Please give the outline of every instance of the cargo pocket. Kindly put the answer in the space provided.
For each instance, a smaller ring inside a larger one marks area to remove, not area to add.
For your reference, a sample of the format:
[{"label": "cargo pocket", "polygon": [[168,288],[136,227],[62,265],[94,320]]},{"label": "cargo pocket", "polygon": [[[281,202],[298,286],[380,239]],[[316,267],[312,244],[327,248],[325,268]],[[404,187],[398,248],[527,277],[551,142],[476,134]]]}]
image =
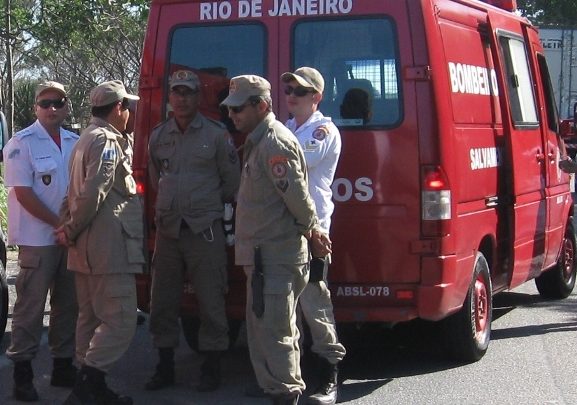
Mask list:
[{"label": "cargo pocket", "polygon": [[124,238],[126,246],[128,263],[135,264],[145,264],[143,233],[143,226],[141,221],[135,220],[130,221],[126,220],[121,222],[124,233]]},{"label": "cargo pocket", "polygon": [[136,324],[136,292],[134,278],[129,275],[123,275],[122,280],[110,280],[109,284],[105,287],[101,310],[101,315],[104,322],[113,325],[118,328],[129,328]]},{"label": "cargo pocket", "polygon": [[41,256],[33,252],[27,251],[23,254],[21,251],[18,258],[19,273],[16,279],[15,285],[17,292],[22,294],[25,293],[25,288],[29,285],[28,280],[34,272],[38,271],[41,261]]},{"label": "cargo pocket", "polygon": [[293,294],[291,294],[292,288],[292,277],[279,275],[265,275],[263,291],[264,292],[265,308],[264,318],[266,323],[276,330],[283,330],[289,326],[288,320],[291,314],[291,310],[294,301]]}]

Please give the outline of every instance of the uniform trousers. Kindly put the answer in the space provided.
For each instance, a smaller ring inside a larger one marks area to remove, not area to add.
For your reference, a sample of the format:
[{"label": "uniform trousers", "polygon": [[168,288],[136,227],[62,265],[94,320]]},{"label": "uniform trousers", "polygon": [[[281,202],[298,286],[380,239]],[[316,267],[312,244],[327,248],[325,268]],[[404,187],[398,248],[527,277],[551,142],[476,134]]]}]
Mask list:
[{"label": "uniform trousers", "polygon": [[50,313],[48,335],[48,344],[53,358],[72,358],[74,353],[74,333],[77,315],[77,307],[74,283],[74,275],[67,270],[67,251],[65,247],[55,246],[19,246],[18,260],[20,269],[15,284],[17,295],[12,317],[12,325],[11,344],[6,353],[7,357],[14,361],[28,361],[34,358],[38,350],[43,328],[43,319],[48,291],[50,291]]},{"label": "uniform trousers", "polygon": [[225,239],[221,221],[217,219],[210,228],[198,234],[187,228],[182,229],[178,239],[168,238],[157,232],[156,245],[153,261],[150,318],[150,330],[152,334],[154,346],[158,348],[172,348],[178,346],[180,333],[179,320],[185,273],[192,282],[198,304],[200,322],[199,337],[199,351],[225,351],[229,348],[228,323],[226,314],[225,295],[227,291],[227,283]]},{"label": "uniform trousers", "polygon": [[99,370],[108,373],[113,366],[123,355],[129,347],[135,332],[137,319],[136,288],[135,277],[132,273],[88,274],[76,272],[75,277],[79,311],[76,333],[76,356],[79,363]]},{"label": "uniform trousers", "polygon": [[[299,308],[310,330],[312,339],[312,351],[332,364],[336,364],[344,358],[346,351],[343,345],[339,342],[336,328],[330,291],[325,280],[315,282],[309,282],[304,289],[299,299]],[[327,268],[329,264],[328,258],[325,262],[325,269],[324,274],[327,274]]]},{"label": "uniform trousers", "polygon": [[300,363],[299,332],[296,322],[296,309],[299,297],[306,285],[309,273],[309,264],[294,264],[288,265],[276,264],[274,265],[264,265],[264,315],[260,318],[256,317],[252,309],[252,289],[251,285],[254,266],[244,266],[244,270],[247,277],[247,298],[246,315],[247,335],[251,361],[259,386],[268,394],[275,395],[293,393],[302,394],[306,386],[301,374]]}]

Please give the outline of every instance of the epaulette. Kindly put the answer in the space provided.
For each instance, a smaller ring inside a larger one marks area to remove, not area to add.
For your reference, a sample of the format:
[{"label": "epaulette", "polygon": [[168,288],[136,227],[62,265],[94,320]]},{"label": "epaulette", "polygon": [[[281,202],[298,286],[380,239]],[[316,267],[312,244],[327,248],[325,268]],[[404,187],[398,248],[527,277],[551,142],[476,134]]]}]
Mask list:
[{"label": "epaulette", "polygon": [[13,135],[15,136],[12,137],[19,139],[21,139],[34,133],[29,126],[20,131]]},{"label": "epaulette", "polygon": [[226,129],[226,125],[220,121],[216,120],[212,118],[208,117],[205,116],[205,117],[210,123],[214,124],[220,128],[222,129]]}]

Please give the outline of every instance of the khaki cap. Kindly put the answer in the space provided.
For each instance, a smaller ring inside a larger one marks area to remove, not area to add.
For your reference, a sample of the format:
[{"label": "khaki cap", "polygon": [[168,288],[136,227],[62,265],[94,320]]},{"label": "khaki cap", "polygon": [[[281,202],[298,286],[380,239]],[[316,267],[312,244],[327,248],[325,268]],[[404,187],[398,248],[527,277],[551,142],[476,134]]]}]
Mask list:
[{"label": "khaki cap", "polygon": [[169,85],[170,89],[179,86],[183,86],[187,87],[192,90],[198,90],[200,86],[200,81],[197,75],[193,72],[189,70],[176,70],[171,76],[169,80]]},{"label": "khaki cap", "polygon": [[324,80],[322,76],[319,71],[313,68],[307,67],[302,67],[297,69],[294,73],[286,72],[281,75],[281,80],[286,83],[294,80],[298,82],[302,86],[308,88],[312,88],[321,94],[324,90]]},{"label": "khaki cap", "polygon": [[46,81],[37,85],[35,92],[35,99],[36,99],[44,92],[48,90],[54,90],[60,93],[63,97],[67,97],[67,94],[62,84],[54,81]]},{"label": "khaki cap", "polygon": [[253,75],[243,75],[234,77],[230,81],[229,94],[226,99],[222,101],[221,105],[230,106],[240,106],[246,103],[250,96],[261,96],[270,98],[271,94],[271,85],[267,80],[259,76]]},{"label": "khaki cap", "polygon": [[139,100],[138,96],[127,93],[127,92],[122,82],[118,80],[104,82],[93,88],[90,94],[90,102],[92,107],[99,107],[109,105],[122,100],[125,98],[131,100]]}]

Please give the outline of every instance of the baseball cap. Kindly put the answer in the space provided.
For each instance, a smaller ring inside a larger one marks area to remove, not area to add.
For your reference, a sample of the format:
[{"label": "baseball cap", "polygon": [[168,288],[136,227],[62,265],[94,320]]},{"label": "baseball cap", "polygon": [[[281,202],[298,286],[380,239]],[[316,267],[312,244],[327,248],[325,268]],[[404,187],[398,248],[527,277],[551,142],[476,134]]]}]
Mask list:
[{"label": "baseball cap", "polygon": [[270,97],[271,85],[267,80],[259,76],[253,75],[242,75],[234,77],[230,80],[229,95],[222,101],[221,105],[230,106],[239,106],[244,104],[252,96],[259,96]]},{"label": "baseball cap", "polygon": [[169,79],[169,84],[170,90],[177,86],[183,86],[187,87],[192,90],[198,90],[200,86],[200,81],[197,75],[193,72],[189,70],[178,70],[173,73]]},{"label": "baseball cap", "polygon": [[120,80],[114,80],[110,81],[104,82],[93,88],[90,94],[90,102],[92,107],[99,107],[108,105],[116,102],[121,101],[125,98],[129,100],[139,100],[138,96],[127,93],[127,92],[123,84]]},{"label": "baseball cap", "polygon": [[298,82],[302,87],[312,88],[318,92],[322,93],[324,89],[324,80],[322,76],[319,71],[313,68],[307,67],[302,67],[297,69],[294,73],[286,72],[281,75],[281,80],[286,83],[294,80]]},{"label": "baseball cap", "polygon": [[44,92],[48,90],[54,90],[62,94],[63,97],[67,97],[67,94],[62,84],[54,81],[44,81],[46,82],[39,83],[36,88],[35,93],[35,99],[36,99]]}]

